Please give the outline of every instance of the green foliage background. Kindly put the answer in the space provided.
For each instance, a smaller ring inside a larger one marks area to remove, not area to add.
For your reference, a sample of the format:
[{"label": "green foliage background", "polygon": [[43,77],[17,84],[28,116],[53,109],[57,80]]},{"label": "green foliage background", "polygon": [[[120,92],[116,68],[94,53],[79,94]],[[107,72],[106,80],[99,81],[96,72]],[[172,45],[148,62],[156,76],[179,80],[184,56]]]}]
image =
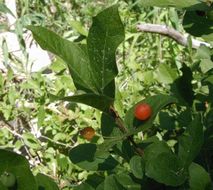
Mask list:
[{"label": "green foliage background", "polygon": [[[125,28],[125,39],[119,47],[116,56],[118,71],[118,75],[115,79],[116,86],[115,101],[115,108],[122,118],[131,126],[135,125],[131,115],[134,105],[145,98],[161,94],[169,94],[178,99],[179,105],[170,104],[169,109],[159,110],[166,104],[176,102],[163,96],[155,100],[156,112],[160,111],[153,120],[153,126],[145,131],[141,131],[140,124],[138,129],[130,130],[130,134],[136,134],[133,139],[143,148],[153,141],[153,147],[146,150],[144,159],[150,161],[145,165],[139,156],[130,157],[130,151],[121,156],[114,155],[114,159],[120,164],[110,172],[119,174],[108,175],[104,172],[89,171],[94,169],[97,165],[92,165],[88,168],[88,162],[81,162],[80,166],[87,169],[85,171],[73,163],[79,164],[79,158],[86,156],[73,147],[86,142],[80,135],[80,130],[89,125],[96,130],[96,135],[92,142],[82,146],[82,150],[88,151],[94,148],[93,143],[101,144],[104,140],[102,134],[107,136],[108,132],[103,121],[109,122],[109,117],[101,115],[100,111],[72,100],[72,102],[54,101],[57,97],[48,95],[53,94],[59,97],[64,97],[74,94],[78,97],[82,96],[82,91],[76,89],[75,82],[69,75],[67,66],[60,57],[55,56],[49,68],[37,73],[30,73],[7,49],[7,45],[2,43],[3,54],[6,65],[9,60],[15,63],[23,75],[22,79],[18,80],[18,74],[8,67],[8,73],[0,73],[0,148],[7,148],[23,155],[27,158],[38,183],[43,184],[45,180],[40,173],[45,174],[53,179],[58,185],[60,189],[66,190],[70,189],[91,188],[91,183],[95,186],[100,185],[96,188],[103,189],[100,182],[106,177],[104,184],[104,189],[111,189],[115,186],[119,189],[131,187],[132,179],[127,177],[126,173],[130,171],[139,179],[143,179],[143,168],[149,171],[146,175],[159,182],[166,184],[172,174],[158,172],[155,168],[166,167],[168,163],[180,163],[181,162],[171,151],[178,152],[178,156],[183,160],[185,165],[190,164],[196,158],[199,164],[193,163],[189,171],[190,178],[189,182],[191,189],[203,188],[202,184],[196,185],[197,181],[196,171],[204,176],[204,186],[211,180],[205,169],[212,175],[212,129],[212,67],[212,49],[202,46],[197,50],[192,49],[191,44],[186,47],[181,46],[171,39],[157,34],[141,33],[136,30],[136,25],[140,22],[164,24],[184,33],[181,22],[186,30],[193,35],[205,39],[208,43],[212,43],[212,30],[208,29],[208,34],[203,36],[199,33],[193,33],[194,28],[190,28],[194,12],[188,9],[184,17],[185,10],[181,8],[193,5],[198,1],[190,1],[185,6],[185,1],[170,5],[177,6],[179,10],[166,5],[171,1],[162,1],[163,3],[156,4],[156,1],[149,1],[148,5],[156,5],[163,6],[164,8],[145,6],[148,1],[88,1],[82,0],[66,1],[49,0],[43,1],[17,0],[18,16],[15,33],[19,37],[23,53],[27,57],[24,45],[21,41],[28,25],[38,25],[45,26],[64,38],[68,40],[85,44],[89,29],[92,23],[92,19],[97,13],[113,4],[118,3],[120,16]],[[7,22],[3,21],[0,28],[1,32],[10,30]],[[185,175],[184,171],[173,183],[181,184]],[[74,151],[78,158],[69,159],[69,149],[71,149],[71,157]],[[171,166],[173,171],[179,171],[179,164]],[[100,151],[100,157],[106,159],[108,155]],[[54,185],[46,184],[46,188],[58,189]],[[105,151],[111,142],[110,137],[105,145]],[[205,128],[205,135],[200,127],[201,121]],[[101,105],[106,103],[101,102],[97,108],[105,110]],[[193,153],[189,155],[185,153],[187,149]],[[3,9],[1,16],[9,10]],[[162,162],[165,158],[169,159],[167,163]],[[122,145],[118,143],[117,152]],[[115,130],[112,134],[121,134]],[[163,139],[166,143],[157,143]],[[141,168],[135,166],[140,162]],[[205,26],[209,26],[208,18]],[[178,141],[182,146],[177,147]],[[183,82],[186,89],[182,88]],[[110,124],[116,125],[110,120]],[[205,148],[201,149],[203,143]]]}]

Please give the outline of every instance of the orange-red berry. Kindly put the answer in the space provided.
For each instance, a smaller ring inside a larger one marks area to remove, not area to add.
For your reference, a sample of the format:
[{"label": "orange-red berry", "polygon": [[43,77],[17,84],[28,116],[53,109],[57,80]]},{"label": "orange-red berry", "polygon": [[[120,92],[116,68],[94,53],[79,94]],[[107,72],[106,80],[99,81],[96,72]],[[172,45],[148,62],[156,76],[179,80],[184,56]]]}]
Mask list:
[{"label": "orange-red berry", "polygon": [[82,137],[89,141],[93,138],[95,134],[95,130],[91,127],[87,127],[83,129],[80,131],[80,133]]},{"label": "orange-red berry", "polygon": [[146,120],[150,117],[152,113],[152,109],[150,105],[146,103],[141,103],[137,105],[136,106],[134,112],[134,116],[139,120]]}]

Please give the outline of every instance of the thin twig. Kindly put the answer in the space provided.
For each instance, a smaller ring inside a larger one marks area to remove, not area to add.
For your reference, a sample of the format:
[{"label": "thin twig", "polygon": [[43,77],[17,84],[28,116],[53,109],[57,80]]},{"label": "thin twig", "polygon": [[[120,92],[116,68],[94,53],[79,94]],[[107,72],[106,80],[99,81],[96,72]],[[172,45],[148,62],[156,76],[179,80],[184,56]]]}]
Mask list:
[{"label": "thin twig", "polygon": [[74,147],[67,144],[57,141],[55,141],[52,139],[51,139],[48,137],[41,135],[40,137],[42,140],[42,138],[51,142],[55,144],[56,144],[67,147],[68,148],[72,148]]},{"label": "thin twig", "polygon": [[[178,43],[184,46],[188,46],[188,37],[183,35],[183,34],[176,30],[165,25],[153,24],[147,23],[143,23],[145,24],[138,24],[137,27],[138,31],[144,32],[155,33],[163,35],[171,38],[177,42]],[[212,46],[208,43],[204,42],[194,39],[192,39],[192,48],[196,49],[200,47],[202,45],[204,45],[210,47]]]}]

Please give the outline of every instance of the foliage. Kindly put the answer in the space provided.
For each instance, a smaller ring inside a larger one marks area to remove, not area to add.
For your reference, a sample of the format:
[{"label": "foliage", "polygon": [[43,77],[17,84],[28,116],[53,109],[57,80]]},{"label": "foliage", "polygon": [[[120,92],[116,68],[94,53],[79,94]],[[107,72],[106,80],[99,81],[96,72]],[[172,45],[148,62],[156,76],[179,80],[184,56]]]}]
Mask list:
[{"label": "foliage", "polygon": [[[150,15],[161,12],[159,8],[143,8],[143,6],[154,6],[184,8],[185,12],[170,8],[160,16],[177,29],[180,22],[178,16],[183,15],[183,26],[186,31],[195,36],[201,37],[210,44],[212,43],[212,31],[209,17],[205,16],[212,8],[211,2],[202,2],[196,0],[171,2],[166,0],[162,1],[153,0],[129,3],[127,9],[121,13],[123,23],[118,11],[118,5],[113,5],[103,10],[94,17],[88,33],[79,23],[75,22],[71,24],[79,34],[79,38],[74,41],[62,37],[46,27],[31,25],[26,27],[33,33],[34,38],[42,48],[56,55],[56,59],[50,67],[55,76],[50,78],[42,73],[34,73],[29,79],[17,84],[10,81],[16,80],[14,72],[9,70],[5,79],[1,73],[0,78],[1,98],[0,113],[5,125],[2,129],[0,142],[2,146],[0,150],[0,175],[7,173],[14,174],[16,181],[12,189],[22,190],[29,187],[33,189],[59,189],[55,183],[62,189],[185,189],[211,189],[213,173],[212,152],[213,143],[212,139],[213,115],[212,105],[213,81],[212,72],[213,52],[210,47],[200,46],[197,50],[193,50],[190,43],[184,48],[167,39],[149,34],[139,34],[134,30],[126,17],[127,13],[131,15],[134,23],[139,18],[145,18],[149,20]],[[143,121],[137,120],[134,116],[134,108],[141,103],[148,103],[152,109],[152,116],[147,120]],[[89,125],[97,131],[97,135],[89,142],[84,140],[78,133],[80,129]],[[26,155],[33,166],[32,172],[26,158],[7,149],[9,148]],[[22,123],[22,128],[18,130],[14,126],[14,121]],[[55,182],[42,172],[50,175],[52,169]],[[36,118],[37,126],[30,125],[32,118]],[[166,13],[174,16],[166,20]],[[0,189],[6,188],[0,180]],[[199,15],[197,11],[203,11],[205,15]],[[125,40],[123,22],[126,26]],[[81,1],[75,1],[74,5],[79,5]],[[124,2],[119,4],[124,7]],[[123,42],[123,47],[118,47]],[[142,13],[145,9],[148,13]]]}]

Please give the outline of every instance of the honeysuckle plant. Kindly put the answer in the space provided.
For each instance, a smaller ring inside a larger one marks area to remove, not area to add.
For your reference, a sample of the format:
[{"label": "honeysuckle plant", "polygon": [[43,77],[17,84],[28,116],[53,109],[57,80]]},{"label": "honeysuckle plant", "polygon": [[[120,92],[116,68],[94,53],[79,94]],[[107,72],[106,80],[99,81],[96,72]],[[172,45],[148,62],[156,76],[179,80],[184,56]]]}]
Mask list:
[{"label": "honeysuckle plant", "polygon": [[[170,92],[146,97],[135,103],[122,117],[115,105],[116,91],[115,79],[118,74],[116,59],[116,51],[118,47],[125,39],[124,27],[119,14],[117,5],[113,5],[101,12],[93,18],[93,22],[86,37],[86,43],[75,43],[65,39],[44,27],[31,25],[27,27],[33,34],[34,38],[41,47],[61,58],[66,64],[78,93],[71,96],[63,96],[59,94],[51,94],[47,92],[51,101],[65,101],[85,104],[101,111],[101,142],[91,138],[85,143],[79,144],[70,149],[69,156],[72,163],[85,170],[94,172],[85,181],[73,189],[105,190],[112,189],[178,189],[207,190],[212,188],[211,178],[213,173],[212,152],[212,132],[213,124],[212,119],[213,113],[211,105],[213,100],[212,95],[213,84],[212,69],[212,63],[213,52],[211,48],[202,46],[197,50],[197,57],[203,74],[199,80],[194,78],[193,72],[198,72],[200,68],[192,67],[183,63],[180,69],[181,75],[175,78],[171,84]],[[42,174],[34,176],[30,170],[27,160],[22,156],[6,150],[0,150],[0,173],[5,179],[5,175],[10,174],[14,175],[15,181],[11,188],[19,190],[51,190],[58,189],[57,185],[48,177]],[[186,10],[183,20],[183,26],[188,33],[206,40],[211,44],[213,40],[213,25],[209,16],[200,16],[199,11],[203,11],[207,15],[212,9],[212,4],[195,0],[181,1],[141,1],[142,6],[173,6]],[[176,111],[175,127],[167,130],[168,138],[157,138],[155,134],[149,133],[160,117],[160,128],[164,129],[166,123],[171,122],[170,118],[162,114]],[[142,120],[135,118],[135,108],[141,104],[147,104],[151,109],[149,116]],[[192,82],[196,80],[199,84],[208,86],[209,92],[200,98]],[[0,179],[0,189],[8,190],[4,183]],[[172,139],[176,141],[173,146],[167,142]],[[146,138],[137,137],[147,133]]]}]

